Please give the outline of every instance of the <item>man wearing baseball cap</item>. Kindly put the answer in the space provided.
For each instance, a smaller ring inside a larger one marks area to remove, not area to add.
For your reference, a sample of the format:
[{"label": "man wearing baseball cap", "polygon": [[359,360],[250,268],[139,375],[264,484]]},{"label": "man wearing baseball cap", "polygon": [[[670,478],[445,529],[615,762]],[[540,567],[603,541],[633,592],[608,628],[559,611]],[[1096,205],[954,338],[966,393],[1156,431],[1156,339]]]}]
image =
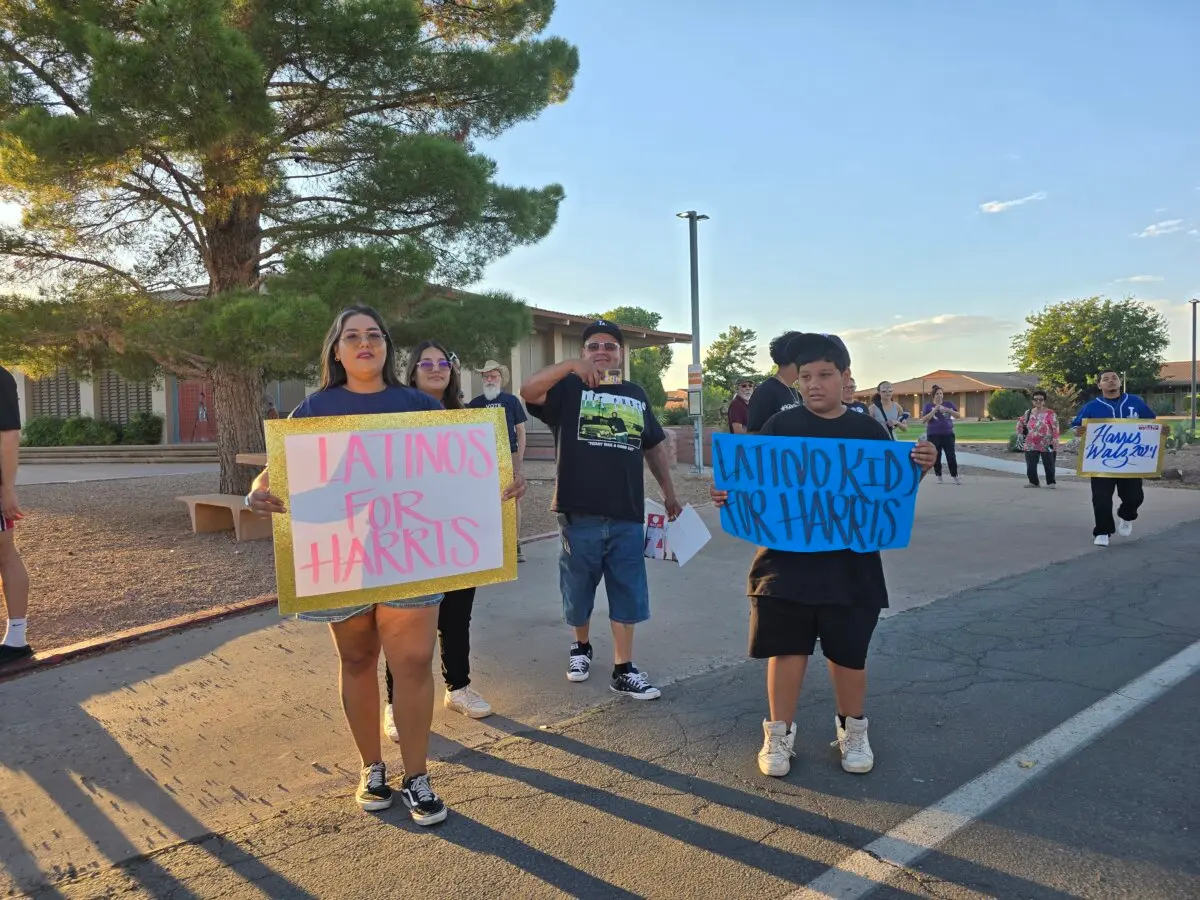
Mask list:
[{"label": "man wearing baseball cap", "polygon": [[[500,408],[504,410],[514,471],[514,475],[520,472],[526,446],[526,430],[527,414],[519,399],[503,387],[509,380],[509,369],[491,358],[481,367],[474,370],[481,375],[483,383],[482,392],[466,404],[467,408]],[[517,562],[525,562],[523,547],[518,540]],[[517,504],[517,525],[518,537],[520,532],[520,500]]]},{"label": "man wearing baseball cap", "polygon": [[575,641],[570,648],[567,678],[574,683],[588,680],[593,653],[589,636],[596,589],[604,579],[614,642],[614,661],[611,690],[639,700],[657,699],[661,693],[633,663],[633,628],[651,616],[644,554],[644,461],[660,486],[669,518],[673,519],[682,511],[674,491],[664,431],[654,415],[644,389],[621,378],[624,340],[619,326],[601,319],[583,329],[582,357],[551,365],[527,379],[520,392],[531,414],[552,427],[556,442],[557,478],[552,509],[558,514],[561,535],[560,584],[566,621],[574,630]]}]

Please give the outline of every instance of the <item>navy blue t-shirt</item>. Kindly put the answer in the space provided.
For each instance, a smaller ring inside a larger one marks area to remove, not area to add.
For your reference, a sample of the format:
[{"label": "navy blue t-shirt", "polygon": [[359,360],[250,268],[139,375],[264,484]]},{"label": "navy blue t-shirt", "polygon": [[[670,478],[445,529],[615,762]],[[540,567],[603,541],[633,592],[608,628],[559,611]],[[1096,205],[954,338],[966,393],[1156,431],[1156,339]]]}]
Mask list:
[{"label": "navy blue t-shirt", "polygon": [[291,414],[291,418],[349,415],[362,415],[411,412],[443,409],[442,404],[423,392],[409,387],[388,385],[384,390],[372,393],[360,393],[349,391],[343,385],[318,391],[301,402]]},{"label": "navy blue t-shirt", "polygon": [[467,404],[467,408],[475,409],[492,408],[504,408],[511,451],[515,453],[518,448],[518,441],[516,431],[516,425],[525,423],[528,417],[520,400],[512,394],[507,392],[502,392],[493,400],[488,401],[483,394],[478,395]]}]

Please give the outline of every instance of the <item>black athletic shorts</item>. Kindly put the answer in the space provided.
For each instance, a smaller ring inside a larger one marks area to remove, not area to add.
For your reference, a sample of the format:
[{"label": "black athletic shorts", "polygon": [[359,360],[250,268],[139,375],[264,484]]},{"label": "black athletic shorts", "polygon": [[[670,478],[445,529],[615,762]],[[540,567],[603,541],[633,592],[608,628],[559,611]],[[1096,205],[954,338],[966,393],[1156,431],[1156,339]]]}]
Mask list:
[{"label": "black athletic shorts", "polygon": [[825,659],[845,668],[860,670],[865,668],[870,641],[881,612],[878,608],[854,606],[808,605],[766,596],[751,598],[751,614],[749,656],[760,659],[778,656],[811,656],[819,638]]}]

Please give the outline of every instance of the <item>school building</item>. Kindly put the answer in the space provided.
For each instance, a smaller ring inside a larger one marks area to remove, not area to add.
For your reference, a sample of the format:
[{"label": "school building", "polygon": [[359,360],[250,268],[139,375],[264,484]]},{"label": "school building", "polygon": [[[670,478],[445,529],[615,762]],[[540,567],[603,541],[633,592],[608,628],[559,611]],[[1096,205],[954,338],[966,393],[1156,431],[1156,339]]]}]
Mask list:
[{"label": "school building", "polygon": [[[987,416],[988,403],[993,393],[1000,390],[1013,390],[1027,393],[1040,385],[1039,375],[1019,372],[986,372],[939,369],[921,376],[893,383],[895,401],[904,409],[914,415],[919,415],[923,406],[932,400],[932,391],[935,385],[941,387],[945,393],[945,399],[954,402],[965,418],[981,419]],[[1144,393],[1147,401],[1152,403],[1164,398],[1170,399],[1177,414],[1191,411],[1186,399],[1190,393],[1191,361],[1165,363],[1161,368],[1157,385]],[[856,397],[868,403],[877,389],[871,387],[857,392]]]},{"label": "school building", "polygon": [[[155,413],[163,417],[163,444],[190,444],[216,441],[216,416],[212,404],[212,387],[205,379],[185,380],[166,375],[159,384],[129,380],[112,371],[99,373],[92,379],[76,379],[65,371],[37,380],[15,369],[22,424],[34,417],[86,415],[123,425],[137,412]],[[549,365],[579,356],[583,330],[592,320],[588,317],[531,307],[532,329],[501,362],[509,366],[512,384],[505,388],[517,393],[525,376]],[[316,390],[316,385],[295,380],[268,383],[263,401],[264,415],[270,402],[284,417],[309,394]],[[628,378],[629,350],[691,342],[689,334],[628,327],[622,328],[626,341],[625,374]],[[481,378],[465,365],[461,374],[463,394],[469,399],[482,391]],[[540,421],[531,419],[528,425],[532,443],[548,443],[549,431]],[[168,300],[184,300],[203,291],[203,287],[169,293]],[[533,433],[544,432],[544,438],[534,440]]]}]

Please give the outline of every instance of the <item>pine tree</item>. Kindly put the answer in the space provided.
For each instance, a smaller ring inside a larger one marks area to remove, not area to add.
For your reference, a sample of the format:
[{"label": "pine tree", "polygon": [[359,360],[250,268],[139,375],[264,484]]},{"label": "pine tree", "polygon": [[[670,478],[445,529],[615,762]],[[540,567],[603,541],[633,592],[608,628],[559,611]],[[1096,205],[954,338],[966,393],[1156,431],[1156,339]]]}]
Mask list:
[{"label": "pine tree", "polygon": [[[22,227],[0,232],[0,251],[13,292],[0,301],[0,359],[38,371],[65,365],[80,375],[111,367],[128,374],[169,373],[213,382],[222,492],[242,493],[254,473],[234,464],[235,453],[263,450],[260,401],[266,380],[310,372],[332,312],[346,303],[335,284],[360,276],[391,288],[380,300],[389,318],[486,323],[487,309],[426,286],[470,284],[491,260],[549,234],[563,196],[562,187],[516,188],[496,183],[494,162],[473,150],[472,138],[491,138],[567,97],[578,66],[577,50],[560,38],[544,38],[554,0],[254,0],[158,0],[146,2],[31,0],[4,6],[0,19],[0,195],[24,206]],[[196,299],[169,303],[160,292],[205,283]],[[512,304],[498,303],[499,326],[511,332]]]}]

